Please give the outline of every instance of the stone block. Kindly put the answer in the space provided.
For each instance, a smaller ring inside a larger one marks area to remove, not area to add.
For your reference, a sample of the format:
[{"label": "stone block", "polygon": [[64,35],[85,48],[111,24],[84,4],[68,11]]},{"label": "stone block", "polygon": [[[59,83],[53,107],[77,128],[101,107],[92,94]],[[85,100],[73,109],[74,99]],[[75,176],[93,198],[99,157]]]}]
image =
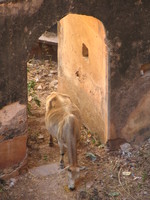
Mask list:
[{"label": "stone block", "polygon": [[7,140],[0,143],[0,169],[5,169],[11,167],[13,167],[15,165],[19,165],[20,162],[22,162],[26,155],[27,148],[26,145],[27,139],[27,135],[23,135],[23,136],[14,137],[13,139]]},{"label": "stone block", "polygon": [[1,143],[1,142],[8,139],[12,139],[13,137],[25,134],[27,131],[27,112],[26,105],[22,105],[18,102],[14,102],[16,103],[13,103],[4,107],[0,111],[0,145]]},{"label": "stone block", "polygon": [[5,167],[7,172],[7,168],[11,167],[15,169],[20,162],[22,162],[26,155],[27,147],[26,148],[27,134],[27,116],[26,105],[22,105],[18,102],[10,104],[4,107],[0,111],[0,169],[5,169]]}]

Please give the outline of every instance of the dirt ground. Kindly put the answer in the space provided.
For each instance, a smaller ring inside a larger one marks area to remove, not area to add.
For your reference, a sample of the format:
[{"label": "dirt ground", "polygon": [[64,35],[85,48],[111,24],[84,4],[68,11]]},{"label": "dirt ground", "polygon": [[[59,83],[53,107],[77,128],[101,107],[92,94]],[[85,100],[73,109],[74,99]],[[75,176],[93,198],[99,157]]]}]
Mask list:
[{"label": "dirt ground", "polygon": [[[79,165],[85,166],[85,170],[81,171],[79,179],[76,184],[76,190],[72,191],[68,190],[67,185],[67,171],[59,171],[59,149],[56,140],[53,148],[48,146],[49,139],[49,135],[45,128],[44,120],[45,106],[45,100],[48,94],[49,94],[53,91],[57,91],[57,87],[58,83],[57,78],[57,64],[47,60],[33,60],[28,63],[28,75],[29,97],[29,108],[28,127],[29,131],[28,144],[28,168],[23,170],[21,175],[4,182],[1,181],[0,186],[0,200],[54,200],[58,199],[63,200],[102,200],[113,199],[122,200],[142,200],[140,199],[149,200],[150,198],[150,139],[140,146],[130,146],[124,149],[115,151],[110,151],[106,146],[101,144],[92,133],[83,126],[81,130],[81,138],[78,149],[78,155]],[[47,166],[52,170],[48,175],[44,175],[41,173],[46,173]],[[67,152],[65,155],[65,164],[67,167]],[[37,104],[41,104],[40,108]],[[38,173],[35,173],[38,168]]]}]

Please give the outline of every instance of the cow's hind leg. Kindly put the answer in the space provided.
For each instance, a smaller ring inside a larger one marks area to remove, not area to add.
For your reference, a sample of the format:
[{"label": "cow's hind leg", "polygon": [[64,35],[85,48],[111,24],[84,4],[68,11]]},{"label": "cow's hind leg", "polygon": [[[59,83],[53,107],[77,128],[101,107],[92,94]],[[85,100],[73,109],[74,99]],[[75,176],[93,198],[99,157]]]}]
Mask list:
[{"label": "cow's hind leg", "polygon": [[49,146],[52,147],[53,147],[54,143],[53,145],[53,138],[50,134]]},{"label": "cow's hind leg", "polygon": [[60,149],[60,168],[63,169],[64,167],[64,145],[59,143],[58,142]]}]

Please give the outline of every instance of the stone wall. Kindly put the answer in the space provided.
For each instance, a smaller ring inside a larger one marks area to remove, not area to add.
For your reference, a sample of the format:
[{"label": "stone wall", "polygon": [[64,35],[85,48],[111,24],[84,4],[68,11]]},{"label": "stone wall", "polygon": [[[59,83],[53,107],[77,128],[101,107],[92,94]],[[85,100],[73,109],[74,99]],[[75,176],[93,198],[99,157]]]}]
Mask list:
[{"label": "stone wall", "polygon": [[[150,28],[150,15],[149,11],[150,7],[150,3],[146,0],[142,1],[137,0],[131,1],[108,1],[102,0],[100,1],[88,1],[88,3],[83,2],[77,3],[75,9],[80,15],[80,13],[94,16],[102,22],[106,31],[106,41],[109,51],[109,64],[108,64],[110,72],[109,83],[109,110],[110,114],[109,116],[110,128],[108,136],[108,139],[125,138],[129,142],[133,142],[137,143],[141,142],[150,136],[149,122],[150,116],[147,108],[147,104],[141,104],[142,99],[148,98],[148,93],[150,89],[150,75],[140,76],[140,66],[145,63],[150,63],[150,36],[148,31]],[[134,126],[130,126],[132,122],[131,117],[133,112],[140,120],[140,126],[138,120],[134,122]],[[129,125],[131,129],[126,129]],[[141,108],[139,112],[139,104]],[[129,137],[130,132],[132,136]],[[140,135],[140,140],[138,139]]]},{"label": "stone wall", "polygon": [[[26,107],[27,99],[27,78],[26,61],[31,48],[38,38],[44,31],[48,30],[62,18],[70,12],[78,14],[82,14],[92,16],[98,19],[103,23],[106,33],[106,42],[109,52],[109,60],[108,67],[110,70],[110,75],[108,79],[109,83],[109,113],[110,131],[108,131],[108,139],[123,138],[131,142],[140,142],[148,137],[150,132],[150,128],[149,124],[150,118],[148,107],[149,103],[150,76],[145,74],[142,78],[139,73],[141,64],[150,63],[150,36],[149,32],[150,28],[150,4],[148,0],[135,0],[131,1],[115,0],[110,1],[106,0],[84,0],[80,1],[70,0],[42,0],[36,1],[32,0],[26,1],[1,1],[0,4],[0,109],[5,109],[5,106],[13,106],[13,102]],[[26,122],[23,123],[24,128],[17,131],[9,131],[9,136],[4,142],[14,142],[17,137],[26,137]],[[0,154],[7,158],[9,147],[13,148],[13,145],[6,145],[6,149],[2,149]],[[19,159],[14,158],[12,165],[16,163],[24,160],[26,150],[24,150]],[[5,166],[6,158],[0,166]],[[21,116],[26,118],[27,117],[23,115]],[[0,134],[5,136],[5,133]],[[25,139],[22,139],[25,143]],[[2,122],[0,124],[1,128]],[[10,130],[12,126],[10,125]]]}]

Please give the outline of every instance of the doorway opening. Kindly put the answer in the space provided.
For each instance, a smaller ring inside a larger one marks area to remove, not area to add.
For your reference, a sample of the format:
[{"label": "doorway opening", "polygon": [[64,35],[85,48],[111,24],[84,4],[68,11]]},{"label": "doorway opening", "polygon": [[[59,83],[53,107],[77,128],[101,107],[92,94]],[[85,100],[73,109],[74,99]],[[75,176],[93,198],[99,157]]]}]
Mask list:
[{"label": "doorway opening", "polygon": [[[29,167],[32,167],[43,162],[48,163],[54,159],[53,153],[49,152],[51,151],[48,146],[49,135],[45,127],[44,117],[45,113],[45,101],[47,96],[54,91],[58,91],[69,95],[74,103],[78,106],[81,111],[81,114],[83,118],[83,128],[81,136],[87,141],[93,140],[93,143],[99,144],[107,141],[108,133],[108,81],[107,50],[105,42],[105,30],[103,24],[98,19],[88,16],[72,14],[69,14],[63,18],[48,31],[44,32],[39,38],[37,43],[32,49],[29,56],[29,60],[27,64],[28,68],[28,109],[29,115],[28,119],[29,131],[28,146],[31,151],[29,151]],[[35,157],[35,163],[33,158],[33,157]]]},{"label": "doorway opening", "polygon": [[50,150],[48,146],[49,135],[45,127],[44,117],[45,113],[45,102],[46,98],[51,92],[56,91],[58,86],[57,69],[57,50],[58,46],[57,29],[57,23],[50,28],[51,29],[46,31],[39,37],[37,42],[33,46],[29,54],[29,59],[27,63],[27,67],[28,81],[27,85],[28,87],[28,125],[29,129],[28,140],[28,146],[29,150],[28,163],[29,168],[37,166],[48,163],[53,160],[54,157],[52,155],[56,153],[49,152]]},{"label": "doorway opening", "polygon": [[[33,48],[31,56],[27,64],[28,66],[28,87],[29,114],[28,121],[29,131],[28,144],[29,152],[28,165],[29,169],[36,167],[48,165],[57,168],[59,165],[59,148],[55,139],[54,142],[54,147],[50,148],[49,145],[49,134],[46,129],[44,120],[45,110],[45,101],[47,96],[53,91],[57,91],[68,94],[73,102],[80,108],[81,114],[85,120],[81,130],[81,137],[78,149],[78,159],[79,165],[89,167],[87,168],[92,169],[94,164],[95,169],[98,168],[100,158],[99,153],[104,151],[100,139],[104,142],[104,136],[99,137],[99,133],[92,129],[90,123],[95,127],[98,123],[91,117],[96,112],[96,118],[100,118],[100,131],[106,131],[106,107],[107,105],[106,92],[107,85],[105,81],[107,80],[107,68],[105,46],[103,46],[104,42],[104,29],[101,23],[96,18],[80,15],[70,15],[70,14],[59,21],[58,27],[58,33],[45,33],[39,38],[37,52]],[[54,34],[58,39],[58,62],[48,50],[53,43],[49,42]],[[67,184],[67,175],[62,178],[62,176],[55,178],[55,182],[63,182]],[[89,172],[90,176],[85,180],[88,184],[94,180],[95,174]],[[78,26],[79,30],[76,32],[73,28],[71,31],[70,27],[75,27],[74,24],[76,21],[83,23]],[[81,176],[84,180],[86,176],[87,170],[84,170]],[[68,163],[67,153],[65,153],[65,167]],[[79,185],[78,189],[83,186],[83,181],[79,181]],[[67,77],[71,77],[71,82],[66,82],[70,79]],[[64,192],[61,187],[62,194],[64,195]],[[51,183],[51,187],[53,187],[53,183]],[[91,108],[91,105],[96,106]],[[61,31],[64,30],[65,34]]]}]

